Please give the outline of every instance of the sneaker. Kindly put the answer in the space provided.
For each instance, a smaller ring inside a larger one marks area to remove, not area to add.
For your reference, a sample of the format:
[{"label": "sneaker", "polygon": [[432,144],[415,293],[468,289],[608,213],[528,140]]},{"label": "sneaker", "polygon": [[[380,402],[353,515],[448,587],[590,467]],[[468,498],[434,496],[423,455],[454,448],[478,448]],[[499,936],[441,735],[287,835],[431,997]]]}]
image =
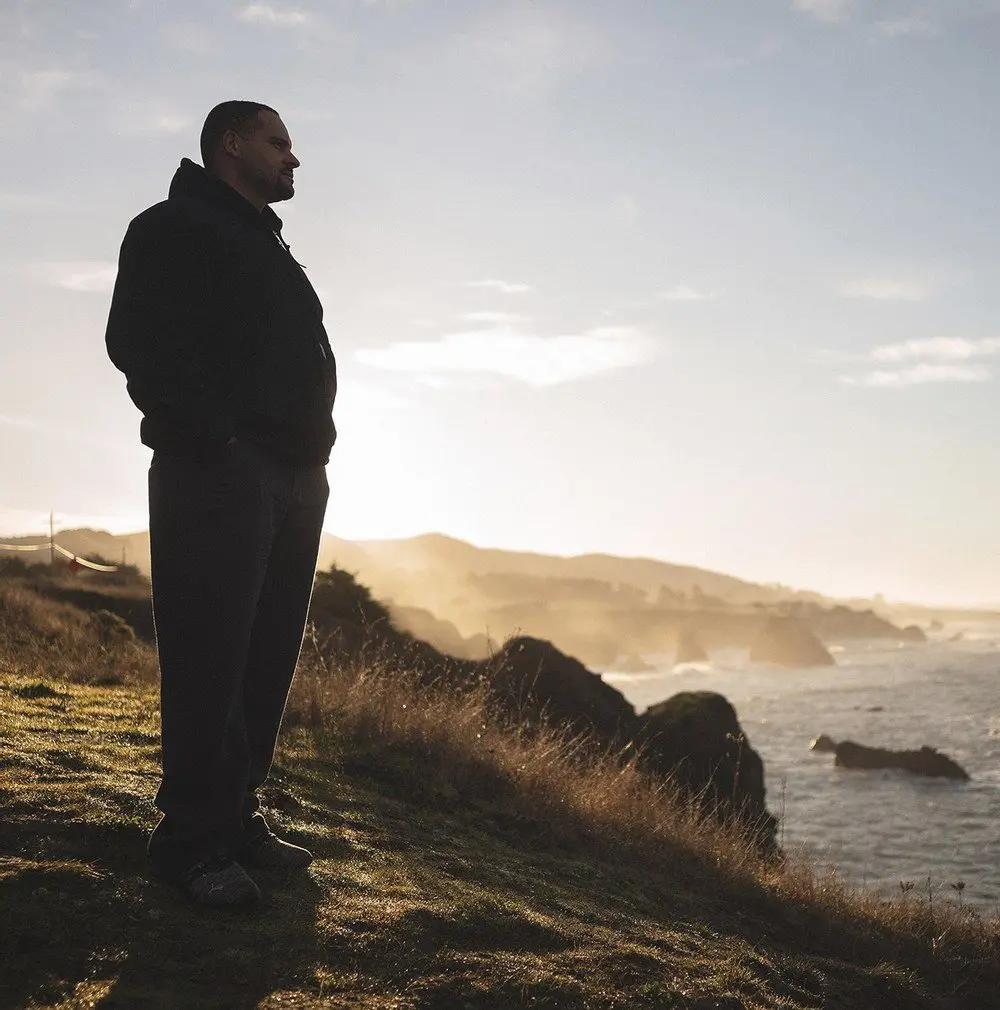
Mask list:
[{"label": "sneaker", "polygon": [[240,861],[244,866],[265,869],[289,870],[302,869],[310,865],[313,860],[313,854],[305,848],[283,840],[271,832],[267,832],[245,843]]},{"label": "sneaker", "polygon": [[195,865],[178,881],[189,898],[197,904],[207,907],[226,908],[244,907],[256,903],[261,897],[259,889],[240,864],[227,855],[221,855]]}]

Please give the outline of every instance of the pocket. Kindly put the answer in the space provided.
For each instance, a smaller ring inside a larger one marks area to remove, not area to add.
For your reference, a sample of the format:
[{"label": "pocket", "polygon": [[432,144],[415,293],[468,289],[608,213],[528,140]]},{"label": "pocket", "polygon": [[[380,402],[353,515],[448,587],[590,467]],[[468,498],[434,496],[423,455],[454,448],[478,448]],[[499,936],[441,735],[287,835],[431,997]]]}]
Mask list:
[{"label": "pocket", "polygon": [[236,509],[249,505],[256,505],[261,499],[262,485],[260,469],[256,460],[238,442],[227,446],[214,459],[195,459],[155,454],[150,469],[150,495],[162,507],[179,509],[192,512],[221,510],[227,508]]}]

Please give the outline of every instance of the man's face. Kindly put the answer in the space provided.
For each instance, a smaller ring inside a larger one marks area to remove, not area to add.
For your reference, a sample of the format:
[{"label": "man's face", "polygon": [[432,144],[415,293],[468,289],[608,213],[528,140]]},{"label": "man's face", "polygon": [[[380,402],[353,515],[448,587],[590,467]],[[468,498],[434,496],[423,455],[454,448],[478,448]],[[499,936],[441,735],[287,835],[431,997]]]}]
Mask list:
[{"label": "man's face", "polygon": [[238,170],[242,183],[258,197],[260,201],[267,204],[287,200],[294,196],[294,184],[293,171],[301,164],[292,152],[289,135],[279,116],[272,112],[263,109],[259,114],[257,129],[247,137],[238,137]]}]

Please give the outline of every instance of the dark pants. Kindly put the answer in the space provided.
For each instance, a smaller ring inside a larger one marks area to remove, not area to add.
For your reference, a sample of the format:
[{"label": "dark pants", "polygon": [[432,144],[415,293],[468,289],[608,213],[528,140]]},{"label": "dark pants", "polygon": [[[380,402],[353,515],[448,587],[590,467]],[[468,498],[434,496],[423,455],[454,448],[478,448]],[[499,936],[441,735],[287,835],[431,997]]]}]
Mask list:
[{"label": "dark pants", "polygon": [[200,461],[154,453],[149,474],[150,534],[153,607],[161,681],[162,749],[163,776],[155,801],[163,816],[149,840],[149,855],[156,870],[169,875],[181,873],[195,863],[224,851],[234,852],[249,837],[268,828],[258,810],[256,791],[268,776],[283,711],[301,645],[329,489],[323,466],[295,467],[273,461],[249,443],[241,441],[225,449],[216,460]]}]

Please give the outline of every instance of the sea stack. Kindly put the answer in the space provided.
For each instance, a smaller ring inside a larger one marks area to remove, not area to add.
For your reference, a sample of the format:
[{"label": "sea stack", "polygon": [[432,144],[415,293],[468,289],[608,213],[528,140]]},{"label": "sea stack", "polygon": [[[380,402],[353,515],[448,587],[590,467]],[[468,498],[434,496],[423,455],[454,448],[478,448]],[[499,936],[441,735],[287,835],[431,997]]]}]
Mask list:
[{"label": "sea stack", "polygon": [[751,647],[750,661],[770,663],[788,667],[811,667],[835,665],[835,659],[804,622],[795,617],[775,615],[768,618]]},{"label": "sea stack", "polygon": [[701,642],[692,628],[685,626],[679,630],[675,654],[674,664],[700,662],[708,661],[708,655]]}]

